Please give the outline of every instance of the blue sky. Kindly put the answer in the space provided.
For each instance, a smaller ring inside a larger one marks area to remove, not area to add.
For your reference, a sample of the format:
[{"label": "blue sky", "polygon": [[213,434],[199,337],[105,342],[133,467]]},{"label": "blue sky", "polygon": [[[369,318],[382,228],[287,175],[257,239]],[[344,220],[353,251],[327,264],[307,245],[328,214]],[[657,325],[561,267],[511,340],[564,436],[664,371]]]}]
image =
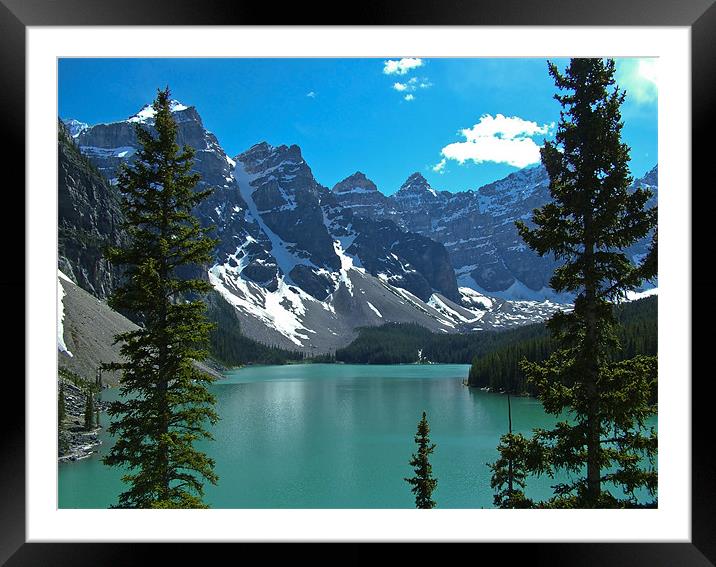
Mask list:
[{"label": "blue sky", "polygon": [[[74,118],[91,124],[124,120],[154,98],[157,88],[169,85],[174,99],[196,107],[207,129],[213,132],[231,158],[264,139],[273,145],[298,143],[317,180],[328,188],[357,170],[364,172],[386,195],[394,192],[414,170],[422,173],[436,189],[455,191],[477,188],[537,161],[543,138],[550,138],[559,119],[560,104],[554,99],[555,89],[544,59],[418,59],[414,58],[392,59],[59,59],[58,111],[61,118]],[[622,109],[624,141],[631,146],[631,173],[639,178],[657,162],[657,60],[622,59],[617,61],[617,81],[628,93]],[[563,69],[567,60],[554,60]]]}]

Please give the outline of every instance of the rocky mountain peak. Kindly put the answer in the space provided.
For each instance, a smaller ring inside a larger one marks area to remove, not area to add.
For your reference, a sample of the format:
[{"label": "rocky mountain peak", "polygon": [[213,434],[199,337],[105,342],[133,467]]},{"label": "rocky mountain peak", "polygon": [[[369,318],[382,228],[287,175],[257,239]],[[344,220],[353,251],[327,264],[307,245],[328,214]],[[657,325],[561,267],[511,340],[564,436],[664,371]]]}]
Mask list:
[{"label": "rocky mountain peak", "polygon": [[67,129],[71,137],[75,138],[83,131],[90,127],[88,124],[75,119],[62,119],[61,122]]},{"label": "rocky mountain peak", "polygon": [[[128,118],[127,121],[132,123],[153,124],[155,115],[155,111],[152,104],[145,104],[138,112]],[[196,111],[195,107],[182,104],[180,101],[173,99],[170,102],[170,111],[173,113],[181,113],[184,120],[191,119],[200,120],[198,113]],[[178,117],[175,117],[178,122],[182,120]]]},{"label": "rocky mountain peak", "polygon": [[408,177],[395,195],[418,195],[429,194],[436,198],[437,192],[433,189],[423,175],[419,172],[415,172]]},{"label": "rocky mountain peak", "polygon": [[255,173],[277,167],[281,165],[294,167],[299,166],[305,166],[300,147],[294,144],[289,146],[285,145],[273,146],[263,141],[252,146],[247,150],[235,157],[234,160],[243,163],[248,173]]},{"label": "rocky mountain peak", "polygon": [[374,182],[367,178],[365,174],[359,171],[357,171],[340,182],[335,185],[332,190],[335,194],[358,193],[379,192]]},{"label": "rocky mountain peak", "polygon": [[641,179],[635,181],[635,183],[639,182],[646,185],[653,186],[658,186],[658,165],[655,165],[652,169],[647,172]]}]

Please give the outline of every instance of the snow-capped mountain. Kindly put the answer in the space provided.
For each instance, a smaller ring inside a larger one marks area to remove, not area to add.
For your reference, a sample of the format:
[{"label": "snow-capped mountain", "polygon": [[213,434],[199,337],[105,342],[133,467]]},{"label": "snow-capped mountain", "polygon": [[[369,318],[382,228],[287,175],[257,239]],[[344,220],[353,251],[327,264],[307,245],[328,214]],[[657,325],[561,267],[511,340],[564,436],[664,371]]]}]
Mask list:
[{"label": "snow-capped mountain", "polygon": [[[507,301],[483,294],[478,283],[464,277],[479,272],[485,281],[498,281],[487,276],[499,246],[491,241],[490,222],[500,223],[515,209],[511,201],[505,202],[503,214],[496,210],[504,196],[490,196],[490,192],[472,192],[456,194],[435,191],[420,174],[413,174],[393,197],[386,197],[359,171],[329,190],[316,180],[299,147],[261,143],[230,159],[212,133],[206,130],[196,108],[172,100],[172,111],[178,125],[177,142],[196,149],[194,170],[201,174],[201,185],[213,188],[211,196],[199,205],[196,213],[205,225],[214,225],[219,242],[213,265],[204,267],[204,274],[225,300],[236,308],[243,333],[262,342],[315,353],[326,352],[348,343],[355,336],[357,327],[392,322],[416,322],[434,331],[452,332],[499,328],[542,320],[560,307],[554,302]],[[120,164],[132,161],[138,148],[136,123],[152,129],[155,110],[148,105],[124,121],[78,128],[72,140],[108,181],[103,191],[112,192]],[[67,275],[82,272],[89,260],[83,257],[63,258]],[[514,201],[529,202],[521,192]],[[481,209],[489,201],[493,209]]]},{"label": "snow-capped mountain", "polygon": [[[99,124],[82,129],[75,138],[81,150],[110,182],[115,182],[118,168],[125,161],[131,162],[139,145],[136,138],[135,125],[139,123],[151,130],[154,122],[154,109],[149,105],[145,105],[140,111],[123,121],[105,124]],[[194,106],[186,106],[173,99],[171,106],[174,118],[178,124],[177,142],[180,146],[187,145],[195,149],[195,170],[202,174],[202,182],[210,186],[221,187],[231,183],[230,173],[234,165],[224,152],[214,134],[206,130]]]},{"label": "snow-capped mountain", "polygon": [[63,122],[68,132],[71,137],[76,138],[81,132],[89,127],[89,124],[74,119],[70,119]]},{"label": "snow-capped mountain", "polygon": [[[533,298],[541,297],[556,264],[548,258],[541,258],[525,247],[514,226],[514,220],[529,218],[533,209],[549,200],[547,173],[541,167],[518,171],[504,179],[472,191],[453,193],[435,190],[420,173],[413,173],[396,193],[386,198],[387,203],[369,208],[363,205],[359,211],[374,218],[390,218],[403,228],[429,237],[443,244],[449,254],[459,285],[513,299],[525,299],[524,292],[531,289]],[[334,193],[343,207],[355,208],[355,204],[334,189]]]},{"label": "snow-capped mountain", "polygon": [[[357,179],[355,174],[336,185],[332,191],[340,206],[373,219],[390,219],[405,230],[418,233],[441,243],[447,251],[459,285],[487,294],[513,300],[534,300],[547,299],[564,302],[570,298],[556,296],[548,286],[550,277],[558,264],[550,257],[541,257],[527,247],[519,235],[514,224],[517,219],[529,222],[533,211],[550,200],[548,175],[542,165],[520,170],[502,179],[474,190],[455,193],[435,190],[420,173],[412,173],[396,193],[386,198],[378,191],[374,183],[364,177]],[[635,180],[634,186],[647,186],[654,194],[647,206],[656,206],[658,187],[658,170],[655,166],[644,178]],[[647,251],[649,243],[646,239],[626,251],[633,261],[638,262]]]},{"label": "snow-capped mountain", "polygon": [[350,209],[359,215],[371,218],[393,218],[397,213],[393,201],[380,192],[374,183],[363,173],[358,171],[335,185],[331,191],[342,207]]}]

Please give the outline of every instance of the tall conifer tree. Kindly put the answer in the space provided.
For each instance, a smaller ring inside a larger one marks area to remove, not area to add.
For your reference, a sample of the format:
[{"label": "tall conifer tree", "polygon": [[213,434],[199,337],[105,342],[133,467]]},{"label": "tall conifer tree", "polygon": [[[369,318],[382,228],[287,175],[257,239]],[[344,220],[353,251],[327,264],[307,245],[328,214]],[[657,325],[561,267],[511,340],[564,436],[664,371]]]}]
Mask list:
[{"label": "tall conifer tree", "polygon": [[194,207],[209,195],[210,190],[196,190],[200,175],[190,173],[194,151],[185,145],[181,150],[176,143],[177,126],[170,110],[169,88],[159,91],[154,103],[154,131],[137,124],[136,132],[141,148],[133,165],[126,167],[118,177],[130,243],[123,249],[110,249],[109,256],[114,263],[126,266],[126,281],[111,297],[110,306],[134,313],[141,325],[139,329],[117,335],[125,362],[107,365],[109,369],[122,371],[121,388],[124,398],[109,405],[109,414],[116,418],[109,427],[117,442],[104,460],[106,464],[127,467],[128,473],[122,478],[130,487],[119,496],[119,507],[187,508],[206,507],[202,501],[204,480],[215,484],[214,461],[194,447],[195,440],[212,437],[205,427],[218,419],[213,407],[216,401],[206,387],[214,378],[196,369],[192,361],[205,358],[210,325],[204,315],[205,306],[199,295],[210,290],[206,281],[181,277],[182,268],[204,264],[210,261],[215,242],[192,214]]},{"label": "tall conifer tree", "polygon": [[429,460],[429,456],[434,450],[436,445],[431,443],[429,437],[430,428],[426,417],[426,413],[423,412],[421,421],[418,423],[417,432],[415,436],[415,442],[418,446],[417,453],[413,454],[410,461],[410,465],[414,467],[415,476],[403,479],[412,486],[411,490],[415,495],[415,504],[417,509],[430,509],[436,507],[436,503],[432,498],[432,494],[437,485],[437,481],[432,474],[432,466]]},{"label": "tall conifer tree", "polygon": [[[522,366],[529,382],[535,386],[546,411],[558,416],[567,410],[573,420],[559,422],[553,430],[538,430],[524,449],[524,461],[535,474],[552,474],[558,469],[570,472],[574,480],[555,486],[555,496],[547,505],[577,507],[613,507],[633,505],[640,487],[655,495],[657,474],[653,466],[642,468],[643,458],[655,462],[656,434],[645,429],[645,420],[657,410],[651,401],[656,383],[656,357],[644,357],[613,363],[613,352],[619,347],[612,304],[656,274],[655,251],[640,265],[632,264],[623,250],[656,230],[657,209],[645,209],[650,191],[633,187],[628,165],[630,148],[621,140],[622,122],[620,108],[626,94],[615,85],[615,61],[598,59],[572,59],[563,74],[552,62],[548,70],[561,94],[554,95],[563,107],[554,142],[546,142],[540,153],[549,177],[552,201],[533,212],[533,228],[518,220],[518,230],[525,242],[541,256],[550,253],[563,263],[555,272],[549,285],[556,291],[576,294],[573,312],[559,312],[547,322],[555,349],[545,363],[525,362]],[[625,500],[607,490],[610,485],[619,487],[627,496]]]},{"label": "tall conifer tree", "polygon": [[94,401],[92,388],[89,385],[86,390],[86,398],[84,418],[84,426],[86,430],[92,430],[94,423]]}]

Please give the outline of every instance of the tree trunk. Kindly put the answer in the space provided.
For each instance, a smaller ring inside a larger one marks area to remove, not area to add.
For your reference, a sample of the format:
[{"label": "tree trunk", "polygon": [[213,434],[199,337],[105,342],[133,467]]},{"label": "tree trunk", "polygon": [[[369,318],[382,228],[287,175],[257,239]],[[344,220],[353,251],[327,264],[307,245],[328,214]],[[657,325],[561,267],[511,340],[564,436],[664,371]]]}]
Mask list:
[{"label": "tree trunk", "polygon": [[600,395],[598,387],[599,365],[598,323],[596,311],[597,305],[597,286],[594,267],[594,244],[591,233],[591,215],[589,211],[585,215],[585,246],[584,259],[585,297],[584,314],[585,320],[584,377],[588,405],[587,414],[587,492],[586,496],[590,507],[596,507],[601,491],[600,481],[601,477],[600,464]]}]

